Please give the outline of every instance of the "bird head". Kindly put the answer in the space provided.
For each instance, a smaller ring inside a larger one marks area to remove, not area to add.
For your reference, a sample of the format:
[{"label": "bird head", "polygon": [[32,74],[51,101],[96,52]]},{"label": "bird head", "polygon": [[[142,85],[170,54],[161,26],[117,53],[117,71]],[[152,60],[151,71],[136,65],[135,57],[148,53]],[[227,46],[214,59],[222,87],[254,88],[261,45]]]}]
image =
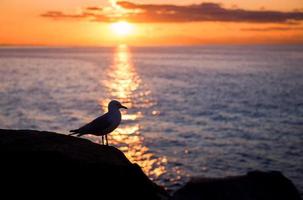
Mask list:
[{"label": "bird head", "polygon": [[109,102],[108,106],[108,110],[117,110],[121,108],[127,109],[127,107],[123,106],[120,102],[116,100],[113,100]]}]

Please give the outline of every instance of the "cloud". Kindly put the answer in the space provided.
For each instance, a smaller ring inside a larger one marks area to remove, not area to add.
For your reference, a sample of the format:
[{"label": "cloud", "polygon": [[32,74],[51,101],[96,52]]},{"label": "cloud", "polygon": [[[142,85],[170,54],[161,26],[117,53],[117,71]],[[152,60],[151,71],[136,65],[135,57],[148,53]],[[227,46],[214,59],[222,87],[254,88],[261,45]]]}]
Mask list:
[{"label": "cloud", "polygon": [[87,7],[86,10],[95,11],[101,11],[102,9],[102,8],[97,6],[93,6],[91,7]]},{"label": "cloud", "polygon": [[242,31],[246,31],[261,32],[279,31],[289,31],[293,30],[298,31],[303,31],[303,27],[268,27],[264,28],[244,28],[240,30]]},{"label": "cloud", "polygon": [[66,14],[60,11],[49,11],[40,15],[42,17],[51,18],[55,20],[68,20],[66,19],[75,20],[80,20],[84,19],[92,21],[99,21],[110,22],[111,20],[109,17],[103,14],[99,14],[91,12],[92,11],[99,11],[100,9],[101,8],[93,7],[87,7],[85,11],[79,14]]},{"label": "cloud", "polygon": [[40,15],[43,17],[46,17],[56,19],[70,18],[73,19],[73,18],[75,19],[79,19],[87,17],[85,13],[79,14],[64,14],[63,12],[59,11],[49,11]]},{"label": "cloud", "polygon": [[221,4],[215,3],[205,3],[189,5],[182,5],[184,6],[169,4],[138,4],[127,1],[121,1],[116,4],[124,9],[123,15],[109,15],[103,12],[101,7],[91,7],[85,8],[81,14],[65,14],[59,11],[50,11],[43,14],[40,16],[56,19],[89,19],[93,21],[111,22],[121,20],[121,19],[137,23],[174,23],[197,22],[206,22],[210,21],[223,22],[239,22],[262,23],[291,23],[303,20],[303,12],[298,10],[296,11],[284,12],[280,11],[258,10],[251,10],[241,9],[234,6],[233,8],[224,8]]},{"label": "cloud", "polygon": [[126,9],[133,10],[138,10],[141,12],[131,13],[127,16],[127,20],[135,22],[187,22],[208,21],[231,22],[242,22],[265,23],[282,23],[294,20],[303,20],[303,12],[288,12],[272,11],[262,10],[258,11],[235,8],[228,9],[221,6],[221,4],[213,3],[204,3],[186,6],[168,5],[144,4],[136,4],[126,1],[121,2],[117,4]]}]

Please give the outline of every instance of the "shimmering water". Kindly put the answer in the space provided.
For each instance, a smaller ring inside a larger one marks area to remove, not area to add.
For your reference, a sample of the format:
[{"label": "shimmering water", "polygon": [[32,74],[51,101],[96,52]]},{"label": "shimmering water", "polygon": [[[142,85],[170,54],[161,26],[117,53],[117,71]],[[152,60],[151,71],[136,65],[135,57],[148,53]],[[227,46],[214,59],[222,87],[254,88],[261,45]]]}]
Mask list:
[{"label": "shimmering water", "polygon": [[[106,111],[106,106],[110,98],[122,101],[129,109],[123,112],[123,124],[108,138],[111,144],[121,149],[132,162],[137,162],[151,178],[170,189],[176,189],[191,176],[199,175],[216,177],[242,174],[254,169],[267,170],[279,170],[294,181],[303,192],[303,46],[224,46],[132,48],[125,46],[112,48],[0,48],[0,128],[35,129],[54,131],[66,133],[71,129],[77,128]],[[89,136],[86,138],[99,142],[95,136]]]}]

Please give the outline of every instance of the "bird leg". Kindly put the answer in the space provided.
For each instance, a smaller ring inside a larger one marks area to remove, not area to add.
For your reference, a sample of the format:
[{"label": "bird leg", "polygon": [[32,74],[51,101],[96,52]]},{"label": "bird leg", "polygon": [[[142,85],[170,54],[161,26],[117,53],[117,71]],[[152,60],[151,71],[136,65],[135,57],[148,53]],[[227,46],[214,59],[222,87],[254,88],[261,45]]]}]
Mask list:
[{"label": "bird leg", "polygon": [[104,145],[104,139],[102,135],[101,138],[101,144]]},{"label": "bird leg", "polygon": [[105,135],[106,143],[107,147],[108,146],[108,142],[107,135]]}]

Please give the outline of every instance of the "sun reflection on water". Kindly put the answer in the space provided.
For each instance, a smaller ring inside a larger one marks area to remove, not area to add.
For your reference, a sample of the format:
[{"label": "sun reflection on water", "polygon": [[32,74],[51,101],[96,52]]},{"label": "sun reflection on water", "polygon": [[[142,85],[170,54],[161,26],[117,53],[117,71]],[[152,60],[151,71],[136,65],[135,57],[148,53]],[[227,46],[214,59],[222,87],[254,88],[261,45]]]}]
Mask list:
[{"label": "sun reflection on water", "polygon": [[104,111],[106,111],[108,102],[112,99],[117,99],[130,109],[126,110],[122,110],[122,124],[114,132],[109,135],[109,140],[111,144],[119,148],[128,158],[132,162],[139,164],[145,173],[152,179],[156,179],[166,172],[167,159],[164,157],[156,157],[144,144],[144,139],[140,132],[142,124],[140,124],[140,119],[145,118],[141,110],[148,108],[154,104],[150,97],[150,91],[142,89],[142,81],[137,73],[135,68],[132,63],[130,58],[131,54],[127,46],[123,45],[119,45],[115,53],[113,65],[109,67],[106,73],[108,78],[101,83],[107,88],[109,99],[102,99],[100,103]]}]

